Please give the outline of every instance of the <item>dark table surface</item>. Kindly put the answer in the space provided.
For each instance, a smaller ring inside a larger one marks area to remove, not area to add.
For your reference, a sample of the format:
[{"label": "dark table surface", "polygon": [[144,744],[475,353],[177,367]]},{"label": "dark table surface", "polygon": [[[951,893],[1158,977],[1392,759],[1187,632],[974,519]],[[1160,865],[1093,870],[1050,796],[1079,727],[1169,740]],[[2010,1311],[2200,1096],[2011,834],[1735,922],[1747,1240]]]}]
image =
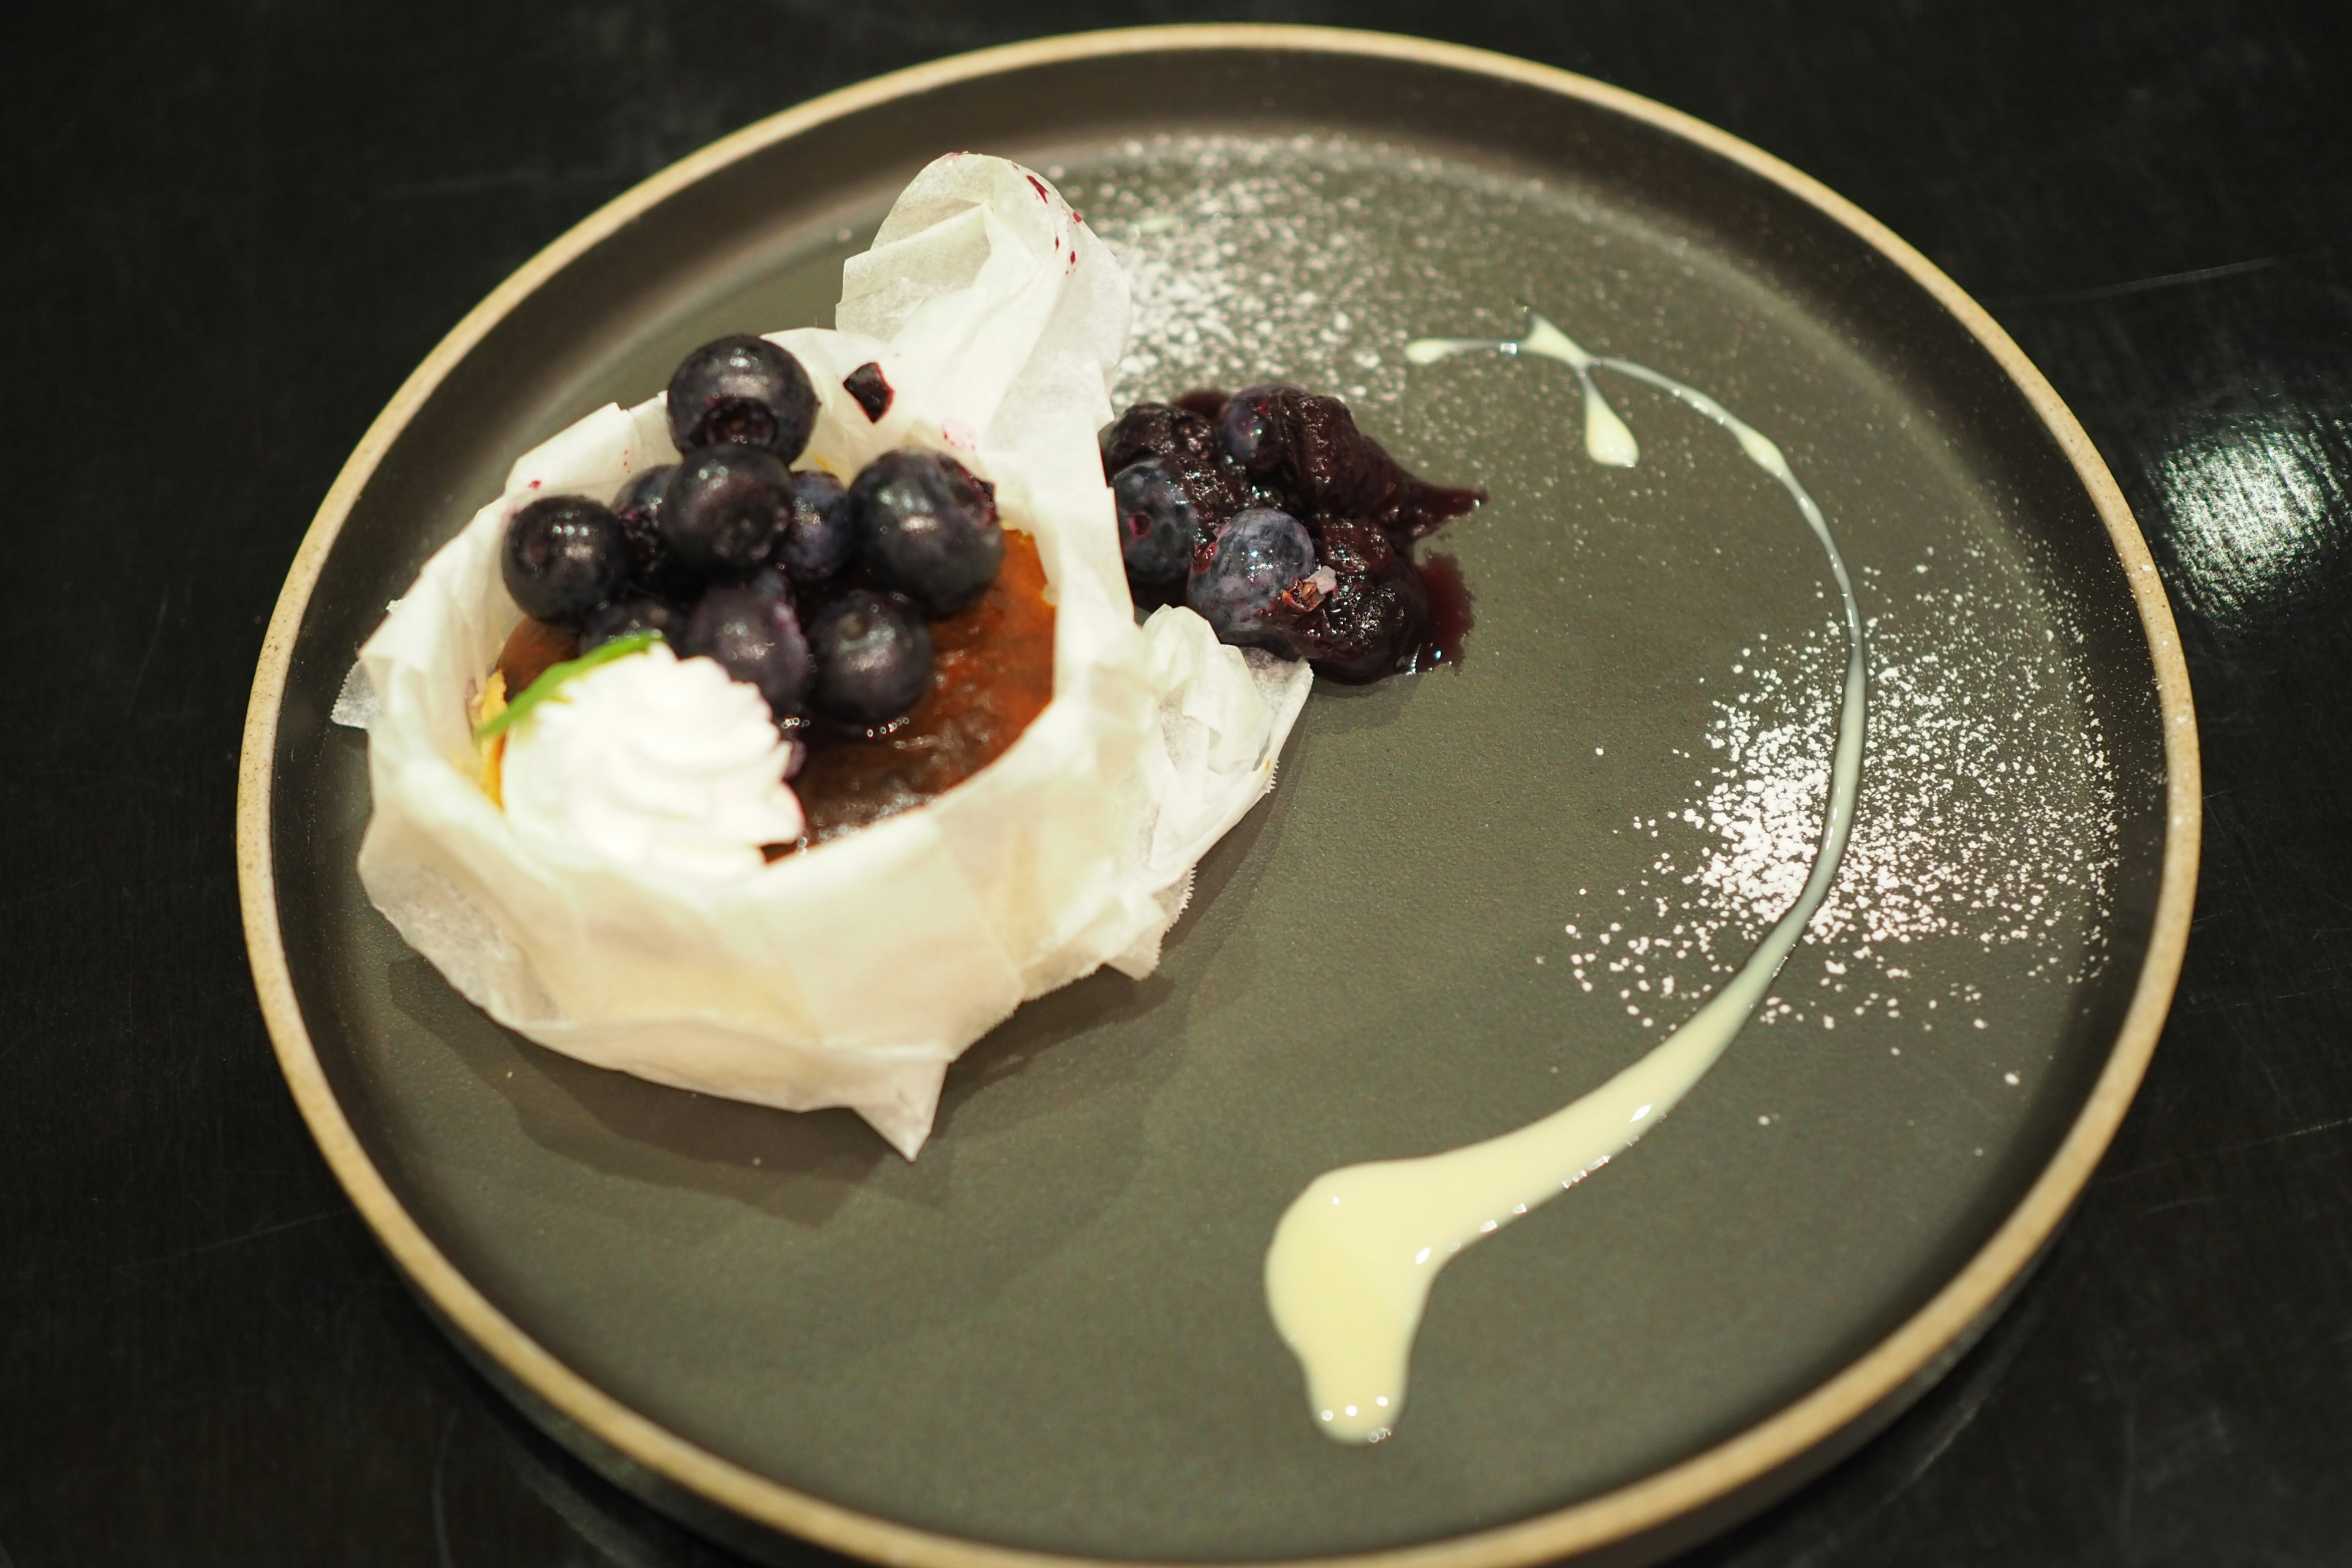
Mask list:
[{"label": "dark table surface", "polygon": [[[600,202],[717,135],[815,93],[920,59],[1030,35],[1201,16],[1172,5],[902,0],[885,7],[772,0],[182,2],[61,9],[0,46],[7,237],[0,246],[0,389],[8,489],[0,987],[0,1568],[102,1563],[717,1563],[732,1560],[618,1495],[520,1422],[423,1319],[317,1155],[274,1067],[244,962],[231,847],[236,751],[260,631],[310,514],[373,415],[445,331],[513,268]],[[1887,222],[1991,308],[2082,417],[2135,508],[2173,592],[2197,690],[2209,789],[2200,908],[2179,1000],[2138,1104],[2044,1267],[1975,1352],[1895,1426],[1822,1480],[1696,1555],[1706,1564],[2340,1563],[2352,1560],[2352,6],[2287,3],[1659,0],[1265,0],[1223,16],[1353,25],[1451,38],[1578,69],[1694,112],[1796,163]]]}]

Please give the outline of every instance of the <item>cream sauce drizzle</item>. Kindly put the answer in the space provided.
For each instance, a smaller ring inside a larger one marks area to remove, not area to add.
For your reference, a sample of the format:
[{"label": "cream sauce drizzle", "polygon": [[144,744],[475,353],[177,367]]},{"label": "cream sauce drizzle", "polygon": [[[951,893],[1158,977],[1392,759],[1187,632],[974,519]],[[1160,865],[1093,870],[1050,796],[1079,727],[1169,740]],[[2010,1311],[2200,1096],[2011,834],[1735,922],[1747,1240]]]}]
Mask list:
[{"label": "cream sauce drizzle", "polygon": [[1852,829],[1864,752],[1867,685],[1864,630],[1848,572],[1820,509],[1797,479],[1777,446],[1705,394],[1638,363],[1589,353],[1535,311],[1521,340],[1423,339],[1405,345],[1406,359],[1419,365],[1476,351],[1553,358],[1575,370],[1584,392],[1585,448],[1596,463],[1632,468],[1640,455],[1632,432],[1601,395],[1592,373],[1601,369],[1657,387],[1729,432],[1748,458],[1784,487],[1824,550],[1839,591],[1850,648],[1822,836],[1806,886],[1746,963],[1692,1017],[1640,1060],[1564,1108],[1514,1132],[1428,1157],[1359,1163],[1318,1175],[1283,1215],[1265,1258],[1265,1286],[1272,1320],[1305,1370],[1311,1413],[1323,1431],[1341,1442],[1377,1442],[1389,1436],[1404,1402],[1411,1349],[1434,1276],[1455,1254],[1597,1170],[1656,1124],[1718,1060],[1768,989],[1830,888]]}]

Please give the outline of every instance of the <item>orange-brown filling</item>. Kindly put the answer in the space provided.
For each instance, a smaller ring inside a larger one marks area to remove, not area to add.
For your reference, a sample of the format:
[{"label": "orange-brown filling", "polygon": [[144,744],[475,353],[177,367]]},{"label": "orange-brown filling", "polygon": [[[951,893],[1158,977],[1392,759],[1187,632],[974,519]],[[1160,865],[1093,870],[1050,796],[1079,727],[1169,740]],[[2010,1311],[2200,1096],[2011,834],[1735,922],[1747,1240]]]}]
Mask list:
[{"label": "orange-brown filling", "polygon": [[[845,731],[820,720],[803,723],[795,731],[810,752],[793,784],[808,822],[803,837],[797,844],[770,847],[771,858],[826,840],[926,803],[964,781],[1005,752],[1050,701],[1053,693],[1055,616],[1036,544],[1026,532],[1006,530],[1004,557],[997,577],[976,605],[956,616],[929,623],[936,655],[931,690],[907,717],[874,734]],[[569,629],[526,618],[510,635],[497,662],[509,698],[520,694],[547,667],[578,656],[578,637]]]},{"label": "orange-brown filling", "polygon": [[975,773],[1008,749],[1047,704],[1053,694],[1055,610],[1045,598],[1045,575],[1034,541],[1027,533],[1006,530],[1004,560],[994,582],[972,608],[930,625],[936,658],[931,690],[905,719],[874,738],[843,734],[818,722],[801,732],[811,752],[794,784],[809,824],[802,845],[819,843],[933,799]]},{"label": "orange-brown filling", "polygon": [[515,627],[502,647],[495,669],[505,676],[504,694],[509,701],[520,695],[551,666],[577,658],[581,649],[578,633],[571,628],[527,617]]}]

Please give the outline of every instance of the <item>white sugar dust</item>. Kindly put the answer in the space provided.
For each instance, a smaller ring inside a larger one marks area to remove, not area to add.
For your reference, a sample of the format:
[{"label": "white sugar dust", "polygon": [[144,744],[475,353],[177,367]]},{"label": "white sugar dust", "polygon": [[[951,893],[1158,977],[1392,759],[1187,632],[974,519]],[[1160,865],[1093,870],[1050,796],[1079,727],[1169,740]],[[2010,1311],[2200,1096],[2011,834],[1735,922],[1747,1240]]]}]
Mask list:
[{"label": "white sugar dust", "polygon": [[[1465,237],[1507,221],[1517,184],[1398,154],[1379,142],[1307,135],[1283,138],[1189,136],[1131,140],[1118,150],[1124,167],[1068,192],[1127,269],[1136,307],[1132,333],[1114,400],[1262,379],[1272,366],[1289,378],[1340,395],[1359,408],[1395,405],[1405,395],[1406,367],[1395,346],[1424,327],[1431,311],[1465,308],[1455,263]],[[1426,213],[1442,184],[1449,230],[1400,247],[1393,233],[1401,212]]]},{"label": "white sugar dust", "polygon": [[[1807,962],[1793,961],[1757,1018],[1829,1028],[1872,1016],[1979,1027],[1980,988],[1964,980],[1927,993],[1915,986],[1906,956],[1917,944],[1958,940],[2003,952],[2003,972],[2077,984],[2099,967],[2119,850],[2112,767],[2063,638],[2042,619],[2017,615],[2016,595],[2030,590],[1977,550],[1961,549],[1958,561],[1926,553],[1898,583],[1866,567],[1862,574],[1883,605],[1868,621],[1873,648],[1869,754],[1855,828],[1837,880],[1806,931]],[[1717,700],[1685,799],[1633,828],[1665,835],[1649,868],[1613,900],[1566,924],[1570,973],[1580,986],[1610,994],[1646,1027],[1676,1016],[1737,963],[1803,885],[1828,789],[1837,627],[1829,623],[1793,644],[1759,633],[1728,668],[1730,695]]]},{"label": "white sugar dust", "polygon": [[[1868,757],[1856,826],[1835,884],[1757,1019],[1831,1030],[1882,1016],[1914,1032],[1979,1027],[1985,995],[1971,980],[1920,981],[1912,962],[1965,942],[1997,959],[1962,971],[2073,985],[2098,970],[2120,852],[2115,779],[2066,616],[2032,569],[1948,516],[1934,521],[1912,557],[1857,566],[1873,651]],[[1642,314],[1623,289],[1623,235],[1572,189],[1415,156],[1372,141],[1301,137],[1170,136],[1128,141],[1073,181],[1067,192],[1129,270],[1135,326],[1115,393],[1118,402],[1281,375],[1343,395],[1410,459],[1427,455],[1425,426],[1455,426],[1480,415],[1471,381],[1410,377],[1402,343],[1444,323],[1512,329],[1518,289],[1540,288],[1601,330]],[[1741,963],[1804,884],[1828,792],[1842,631],[1826,616],[1808,637],[1757,631],[1717,668],[1689,672],[1717,698],[1705,731],[1679,743],[1692,771],[1678,798],[1659,799],[1626,826],[1658,845],[1644,872],[1565,900],[1551,929],[1567,936],[1569,976],[1637,1030],[1670,1030]],[[1540,459],[1498,451],[1482,458],[1499,503],[1515,494],[1538,502],[1576,552],[1611,521],[1559,504],[1567,489],[1590,483],[1571,454]],[[1538,206],[1557,246],[1546,268],[1516,271],[1507,260]],[[1677,447],[1704,435],[1652,422],[1653,437]],[[1593,755],[1614,767],[1618,747]]]}]

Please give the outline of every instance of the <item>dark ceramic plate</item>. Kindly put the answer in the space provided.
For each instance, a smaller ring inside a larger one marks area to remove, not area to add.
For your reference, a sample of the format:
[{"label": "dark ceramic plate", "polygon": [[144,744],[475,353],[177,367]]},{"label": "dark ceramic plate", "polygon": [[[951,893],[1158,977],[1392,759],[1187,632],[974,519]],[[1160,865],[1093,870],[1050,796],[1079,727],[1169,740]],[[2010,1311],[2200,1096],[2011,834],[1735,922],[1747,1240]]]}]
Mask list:
[{"label": "dark ceramic plate", "polygon": [[[1858,1440],[1936,1375],[2022,1274],[2090,1172],[2151,1050],[2183,944],[2197,838],[2194,730],[2168,611],[2127,511],[2074,420],[1991,321],[1914,252],[1820,186],[1723,134],[1597,84],[1488,55],[1358,34],[1210,27],[1055,40],[945,63],[833,96],[728,140],[592,217],[470,315],[394,400],[330,496],[290,576],[257,680],[242,803],[246,911],[261,994],[291,1083],[337,1172],[424,1297],[525,1408],[626,1482],[758,1552],[789,1531],[881,1558],[958,1563],[1035,1554],[1214,1561],[1382,1552],[1434,1543],[1461,1563],[1661,1551],[1755,1505]],[[369,806],[362,736],[327,720],[356,644],[525,447],[604,401],[646,396],[683,349],[719,331],[829,323],[839,268],[920,163],[969,146],[1045,168],[1129,261],[1139,304],[1126,395],[1287,374],[1341,393],[1420,469],[1494,495],[1444,539],[1476,595],[1465,665],[1312,700],[1276,793],[1215,853],[1153,979],[1099,976],[1026,1008],[958,1064],[930,1146],[910,1165],[845,1112],[792,1116],[697,1097],[585,1068],[509,1037],[457,998],[366,904],[352,863]],[[1399,1435],[1373,1448],[1320,1436],[1261,1300],[1260,1261],[1280,1210],[1321,1169],[1454,1145],[1528,1121],[1626,1065],[1685,1016],[1790,899],[1812,849],[1843,656],[1820,553],[1786,502],[1717,430],[1626,381],[1605,384],[1645,449],[1630,472],[1582,458],[1574,381],[1556,364],[1488,357],[1407,371],[1409,336],[1515,331],[1521,306],[1711,392],[1780,442],[1853,561],[1872,632],[1874,711],[1860,826],[1839,887],[1761,1016],[1666,1126],[1578,1190],[1463,1257],[1436,1288]]]}]

